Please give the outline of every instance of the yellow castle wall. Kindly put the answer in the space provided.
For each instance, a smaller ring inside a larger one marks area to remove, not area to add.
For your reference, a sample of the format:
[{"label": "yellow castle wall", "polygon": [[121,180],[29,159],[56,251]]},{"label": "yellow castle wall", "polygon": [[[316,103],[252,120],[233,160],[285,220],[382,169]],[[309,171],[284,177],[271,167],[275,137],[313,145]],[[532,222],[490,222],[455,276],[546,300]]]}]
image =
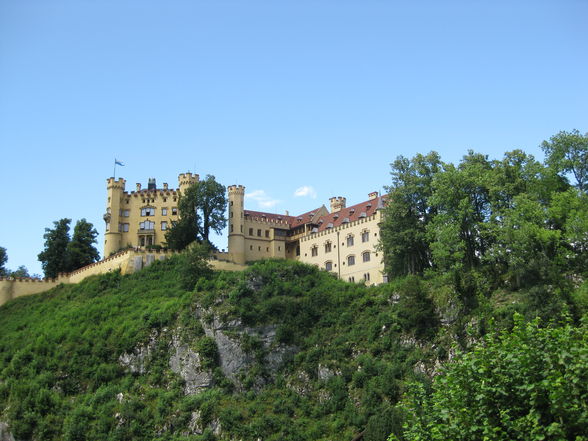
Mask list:
[{"label": "yellow castle wall", "polygon": [[[382,213],[378,212],[372,216],[317,233],[308,235],[300,239],[300,261],[318,266],[324,270],[326,262],[331,262],[332,266],[331,272],[337,274],[342,280],[359,282],[364,281],[368,284],[378,284],[384,282],[383,273],[384,268],[381,253],[376,250],[379,239],[379,223],[381,219]],[[353,246],[347,246],[347,239],[349,235],[353,235]],[[362,243],[362,234],[367,230],[369,239]],[[348,264],[348,259],[351,255],[355,257],[355,262],[352,266]],[[325,246],[327,242],[331,242],[331,252],[325,252]],[[363,262],[363,255],[367,251],[370,257],[368,262]],[[312,252],[313,247],[317,247],[317,255],[313,257]]]}]

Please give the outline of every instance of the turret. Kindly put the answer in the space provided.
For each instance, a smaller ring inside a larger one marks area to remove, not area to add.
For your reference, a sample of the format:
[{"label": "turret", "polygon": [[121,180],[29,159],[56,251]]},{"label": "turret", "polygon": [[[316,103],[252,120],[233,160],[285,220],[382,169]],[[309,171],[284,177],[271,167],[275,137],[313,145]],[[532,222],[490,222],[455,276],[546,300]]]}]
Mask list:
[{"label": "turret", "polygon": [[178,179],[180,193],[186,192],[184,191],[193,184],[199,181],[199,175],[188,172],[189,173],[185,173],[179,174]]},{"label": "turret", "polygon": [[331,213],[337,212],[346,207],[346,198],[344,197],[338,196],[340,197],[333,197],[329,199],[330,201],[330,207]]},{"label": "turret", "polygon": [[245,187],[241,185],[233,185],[228,187],[229,211],[229,227],[228,248],[229,256],[235,263],[244,264],[246,260],[245,255],[244,219],[244,201]]},{"label": "turret", "polygon": [[105,234],[104,257],[107,257],[113,253],[117,252],[121,247],[121,233],[119,232],[120,212],[120,206],[122,197],[124,193],[126,181],[122,178],[117,179],[110,177],[112,178],[107,179],[107,207],[106,212],[103,217],[105,222],[106,229]]}]

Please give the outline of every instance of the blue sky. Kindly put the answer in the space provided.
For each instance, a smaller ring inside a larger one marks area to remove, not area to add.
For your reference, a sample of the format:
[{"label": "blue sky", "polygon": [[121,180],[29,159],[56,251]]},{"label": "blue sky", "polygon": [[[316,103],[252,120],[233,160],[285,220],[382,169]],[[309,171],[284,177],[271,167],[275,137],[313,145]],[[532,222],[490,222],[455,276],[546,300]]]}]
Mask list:
[{"label": "blue sky", "polygon": [[[112,175],[115,156],[126,164],[116,173],[126,179],[128,190],[152,177],[177,187],[177,174],[186,171],[214,175],[221,183],[247,186],[247,209],[300,213],[328,203],[329,196],[346,196],[349,203],[357,203],[389,183],[389,165],[397,156],[437,150],[445,161],[456,162],[470,148],[495,158],[518,147],[542,159],[539,143],[561,130],[588,131],[588,43],[588,1],[353,1],[179,1],[0,0],[0,178],[4,196],[4,212],[0,219],[0,246],[7,248],[11,270],[25,264],[32,273],[42,273],[37,254],[42,250],[44,229],[60,218],[88,219],[100,232],[98,249],[102,251],[107,178]],[[220,248],[226,247],[225,237],[216,240]]]}]

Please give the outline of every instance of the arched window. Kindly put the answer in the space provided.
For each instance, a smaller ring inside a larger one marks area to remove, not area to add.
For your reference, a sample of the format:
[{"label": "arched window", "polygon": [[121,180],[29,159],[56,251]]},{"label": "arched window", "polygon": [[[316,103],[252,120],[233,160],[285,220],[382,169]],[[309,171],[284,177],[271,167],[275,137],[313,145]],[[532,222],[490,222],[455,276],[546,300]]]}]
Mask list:
[{"label": "arched window", "polygon": [[347,246],[353,246],[354,244],[354,236],[351,234],[347,236]]},{"label": "arched window", "polygon": [[361,236],[363,244],[364,243],[369,241],[369,231],[365,230],[364,229]]},{"label": "arched window", "polygon": [[370,252],[368,251],[366,251],[362,253],[362,258],[363,262],[369,262],[370,260]]},{"label": "arched window", "polygon": [[325,270],[328,271],[332,271],[332,263],[331,261],[327,261],[326,263],[325,261]]},{"label": "arched window", "polygon": [[318,256],[318,247],[319,246],[316,245],[312,246],[311,251],[311,256],[314,257]]},{"label": "arched window", "polygon": [[332,248],[332,245],[330,241],[328,241],[324,243],[325,253],[327,253],[331,252]]},{"label": "arched window", "polygon": [[353,255],[351,255],[347,257],[347,262],[348,266],[351,266],[355,264],[355,256]]}]

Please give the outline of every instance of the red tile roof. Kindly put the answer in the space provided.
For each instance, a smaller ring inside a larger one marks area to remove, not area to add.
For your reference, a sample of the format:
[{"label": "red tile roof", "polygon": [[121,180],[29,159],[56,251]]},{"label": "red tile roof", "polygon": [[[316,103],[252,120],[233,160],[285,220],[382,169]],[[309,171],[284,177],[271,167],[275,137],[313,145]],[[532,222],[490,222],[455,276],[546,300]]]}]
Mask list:
[{"label": "red tile roof", "polygon": [[320,218],[318,230],[319,232],[327,230],[331,223],[333,228],[337,227],[345,223],[359,220],[364,212],[366,218],[376,213],[377,209],[382,207],[384,202],[384,196],[379,196],[374,199],[365,201],[355,205],[341,209],[341,210],[327,215]]}]

